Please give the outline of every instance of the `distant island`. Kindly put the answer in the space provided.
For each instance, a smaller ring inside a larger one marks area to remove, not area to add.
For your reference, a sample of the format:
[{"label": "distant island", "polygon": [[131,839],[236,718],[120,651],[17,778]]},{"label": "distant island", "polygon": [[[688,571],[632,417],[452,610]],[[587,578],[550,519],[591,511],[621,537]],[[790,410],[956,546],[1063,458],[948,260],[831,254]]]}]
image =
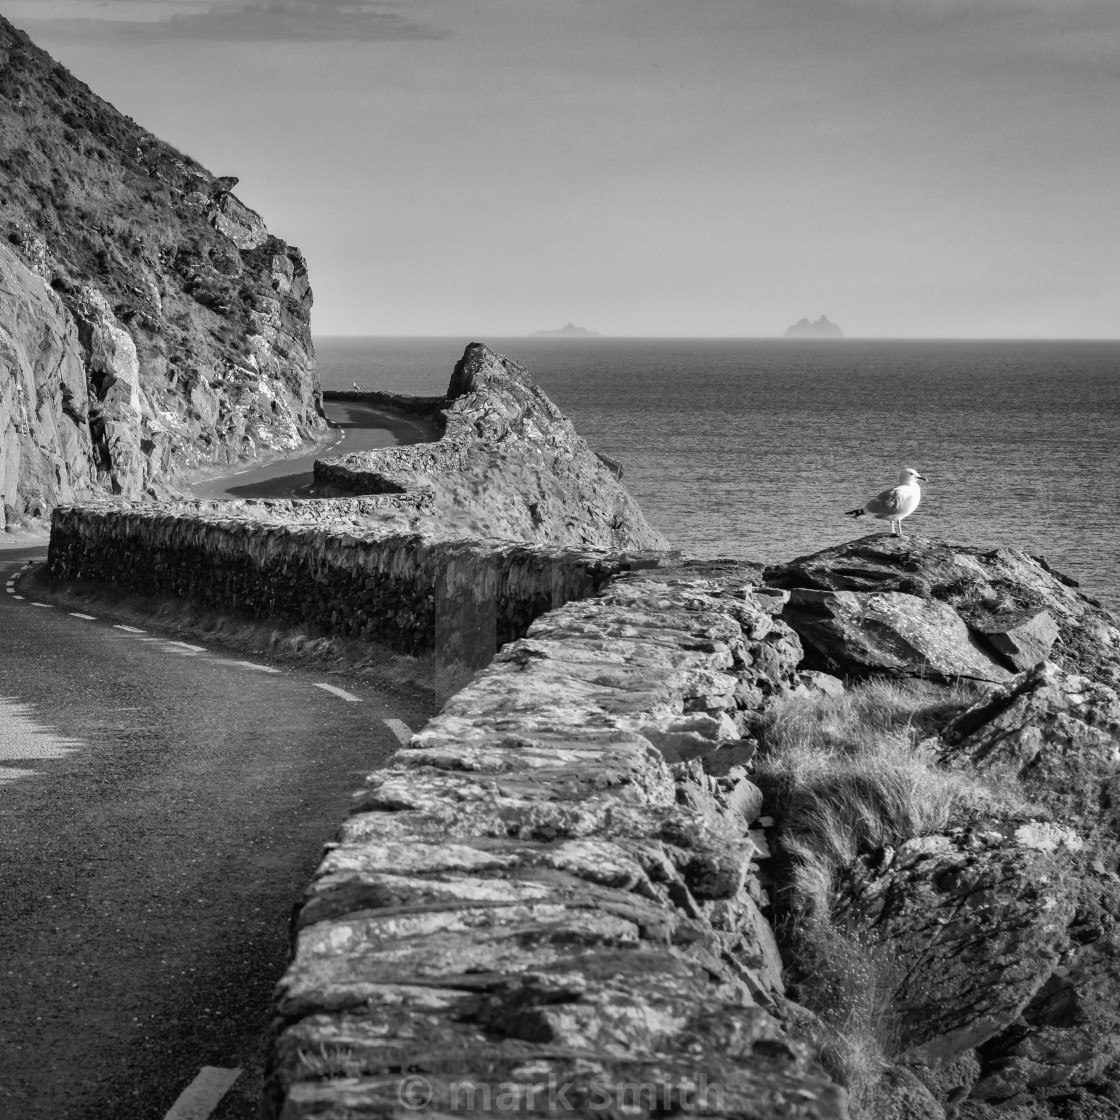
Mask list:
[{"label": "distant island", "polygon": [[801,319],[785,331],[784,337],[791,338],[841,338],[845,336],[839,326],[831,322],[824,314],[819,319],[813,322],[806,318]]},{"label": "distant island", "polygon": [[532,333],[531,337],[601,337],[598,333],[569,322],[559,329],[549,330],[539,330]]}]

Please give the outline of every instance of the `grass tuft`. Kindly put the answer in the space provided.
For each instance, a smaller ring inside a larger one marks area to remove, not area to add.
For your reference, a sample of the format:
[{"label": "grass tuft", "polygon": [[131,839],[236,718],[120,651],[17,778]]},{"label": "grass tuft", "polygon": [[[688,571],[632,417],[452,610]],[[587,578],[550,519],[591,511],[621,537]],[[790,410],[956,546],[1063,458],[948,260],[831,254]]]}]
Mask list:
[{"label": "grass tuft", "polygon": [[852,1117],[873,1120],[879,1111],[884,1077],[898,1048],[890,1001],[899,968],[887,949],[868,932],[833,923],[832,910],[839,878],[865,852],[945,830],[957,821],[1007,804],[1007,790],[995,793],[967,775],[939,767],[932,736],[943,724],[978,698],[981,688],[968,682],[951,687],[913,680],[899,682],[879,680],[860,684],[839,697],[789,698],[773,703],[755,728],[761,745],[752,779],[761,787],[778,824],[784,883],[778,899],[785,918],[779,930],[785,955],[796,964],[793,980],[799,1002],[815,1014],[819,1025],[809,1036],[825,1066],[848,1091]]},{"label": "grass tuft", "polygon": [[940,768],[929,738],[933,731],[974,701],[979,691],[971,685],[948,688],[921,681],[903,682],[871,681],[840,696],[807,700],[794,698],[778,701],[768,710],[757,730],[761,746],[754,776],[780,821],[782,850],[793,859],[789,892],[793,908],[804,918],[827,915],[837,872],[850,866],[862,851],[899,843],[907,839],[943,830],[955,815],[990,801],[989,792],[964,775]]}]

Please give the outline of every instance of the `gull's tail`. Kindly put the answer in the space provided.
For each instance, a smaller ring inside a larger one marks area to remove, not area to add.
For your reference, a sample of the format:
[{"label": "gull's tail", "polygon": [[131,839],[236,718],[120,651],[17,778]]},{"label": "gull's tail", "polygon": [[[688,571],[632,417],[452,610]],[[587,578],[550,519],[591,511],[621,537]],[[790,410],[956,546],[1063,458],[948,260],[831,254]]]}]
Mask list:
[{"label": "gull's tail", "polygon": [[862,507],[855,509],[845,512],[845,515],[857,518],[863,515],[865,511]]}]

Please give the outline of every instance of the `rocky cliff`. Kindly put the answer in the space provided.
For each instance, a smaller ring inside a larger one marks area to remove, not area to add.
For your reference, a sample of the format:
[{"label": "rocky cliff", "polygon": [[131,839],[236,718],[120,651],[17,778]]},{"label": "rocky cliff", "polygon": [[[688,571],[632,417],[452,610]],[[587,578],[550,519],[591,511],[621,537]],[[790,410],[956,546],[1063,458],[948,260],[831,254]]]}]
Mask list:
[{"label": "rocky cliff", "polygon": [[201,465],[227,463],[261,451],[293,450],[324,427],[316,406],[317,380],[308,322],[312,298],[301,253],[270,234],[261,218],[234,196],[235,177],[216,177],[115,110],[0,17],[0,415],[0,527],[20,525],[48,514],[52,506],[81,494],[157,495]]},{"label": "rocky cliff", "polygon": [[[316,476],[322,481],[355,493],[401,495],[384,501],[386,508],[396,503],[409,529],[437,537],[497,538],[573,547],[665,549],[668,542],[647,523],[642,511],[618,480],[619,468],[596,455],[520,364],[473,342],[456,365],[440,415],[444,434],[436,442],[357,453],[316,463]],[[427,410],[435,402],[421,401]]]}]

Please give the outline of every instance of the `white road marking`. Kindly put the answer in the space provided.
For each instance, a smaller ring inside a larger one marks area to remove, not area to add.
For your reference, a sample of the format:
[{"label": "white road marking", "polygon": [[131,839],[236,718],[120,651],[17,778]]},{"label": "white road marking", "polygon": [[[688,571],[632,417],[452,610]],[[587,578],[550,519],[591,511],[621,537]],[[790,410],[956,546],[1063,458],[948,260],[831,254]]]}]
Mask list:
[{"label": "white road marking", "polygon": [[281,672],[280,670],[275,668],[245,661],[231,661],[212,659],[221,664],[225,664],[263,672],[277,674]]},{"label": "white road marking", "polygon": [[314,686],[332,694],[348,702],[362,702],[360,698],[338,687],[325,683],[315,683]]},{"label": "white road marking", "polygon": [[20,595],[13,595],[13,598],[19,600],[24,600],[24,597]]},{"label": "white road marking", "polygon": [[91,616],[78,612],[69,612],[71,616],[81,619],[91,621],[96,620],[96,616]]},{"label": "white road marking", "polygon": [[177,647],[196,653],[206,652],[205,647],[196,646],[185,642],[168,640],[164,644],[171,646]]},{"label": "white road marking", "polygon": [[34,607],[49,609],[53,609],[53,605],[49,604],[33,601],[29,604]]},{"label": "white road marking", "polygon": [[225,1069],[207,1066],[203,1067],[201,1071],[180,1095],[166,1116],[164,1120],[207,1120],[222,1098],[241,1075],[241,1069]]},{"label": "white road marking", "polygon": [[147,632],[144,630],[124,624],[114,624],[114,628],[130,633],[137,634],[143,634]]},{"label": "white road marking", "polygon": [[384,722],[387,726],[397,738],[402,745],[407,745],[413,734],[412,730],[402,721],[395,719],[385,719]]}]

